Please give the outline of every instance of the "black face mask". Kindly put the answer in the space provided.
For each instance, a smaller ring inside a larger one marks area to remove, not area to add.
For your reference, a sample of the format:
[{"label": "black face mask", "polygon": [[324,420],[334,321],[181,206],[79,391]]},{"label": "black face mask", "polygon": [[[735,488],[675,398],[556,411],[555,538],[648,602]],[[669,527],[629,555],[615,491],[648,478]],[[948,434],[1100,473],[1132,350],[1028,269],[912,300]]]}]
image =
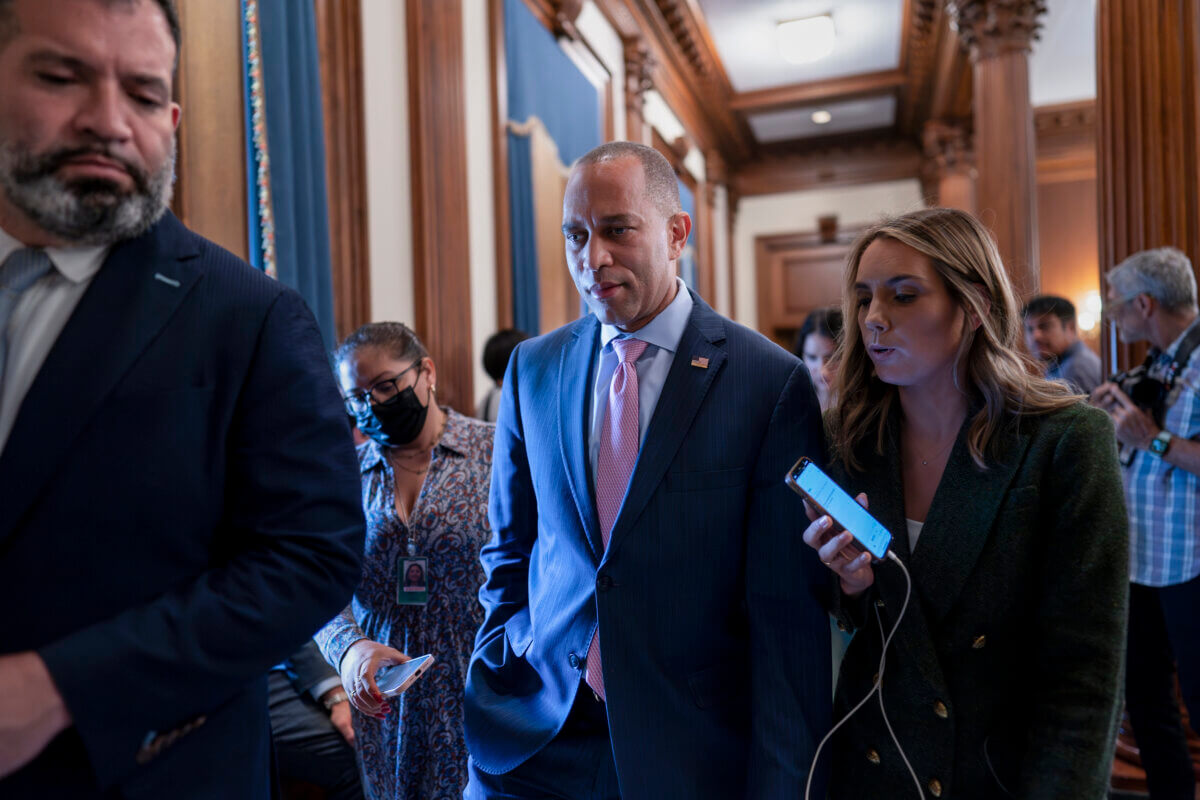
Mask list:
[{"label": "black face mask", "polygon": [[356,414],[357,426],[361,432],[383,446],[392,447],[410,444],[418,437],[425,423],[429,407],[420,403],[413,387],[408,387],[383,403],[373,404],[366,410]]}]

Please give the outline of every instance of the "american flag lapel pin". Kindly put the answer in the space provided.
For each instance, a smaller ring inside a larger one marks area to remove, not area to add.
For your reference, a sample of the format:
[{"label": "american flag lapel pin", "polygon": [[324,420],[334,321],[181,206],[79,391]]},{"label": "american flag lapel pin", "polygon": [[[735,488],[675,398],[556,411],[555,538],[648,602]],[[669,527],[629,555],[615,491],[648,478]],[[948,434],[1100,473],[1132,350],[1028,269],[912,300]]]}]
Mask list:
[{"label": "american flag lapel pin", "polygon": [[697,356],[693,356],[691,362],[691,366],[707,369],[709,364],[709,360],[707,357]]}]

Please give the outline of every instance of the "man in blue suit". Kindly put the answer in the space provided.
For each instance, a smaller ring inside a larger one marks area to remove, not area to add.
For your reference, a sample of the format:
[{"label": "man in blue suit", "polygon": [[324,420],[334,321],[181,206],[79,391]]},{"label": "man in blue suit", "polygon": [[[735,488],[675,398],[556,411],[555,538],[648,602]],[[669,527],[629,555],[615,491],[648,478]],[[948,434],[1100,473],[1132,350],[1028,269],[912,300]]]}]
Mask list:
[{"label": "man in blue suit", "polygon": [[563,223],[567,262],[591,315],[519,346],[507,367],[496,436],[491,503],[492,540],[481,553],[487,579],[479,595],[487,613],[470,666],[466,690],[466,736],[471,755],[467,798],[801,798],[815,746],[830,724],[830,629],[821,603],[827,587],[820,565],[801,542],[803,507],[784,485],[784,474],[799,455],[821,458],[825,448],[817,400],[803,364],[761,336],[718,315],[676,277],[676,264],[691,229],[670,164],[652,148],[621,141],[595,148],[575,165],[565,191]]},{"label": "man in blue suit", "polygon": [[271,766],[266,673],[344,605],[358,579],[363,531],[359,484],[349,429],[315,322],[299,296],[187,229],[166,210],[174,171],[174,133],[180,112],[171,95],[179,29],[171,0],[0,0],[0,609],[0,798],[263,800],[270,796]]}]

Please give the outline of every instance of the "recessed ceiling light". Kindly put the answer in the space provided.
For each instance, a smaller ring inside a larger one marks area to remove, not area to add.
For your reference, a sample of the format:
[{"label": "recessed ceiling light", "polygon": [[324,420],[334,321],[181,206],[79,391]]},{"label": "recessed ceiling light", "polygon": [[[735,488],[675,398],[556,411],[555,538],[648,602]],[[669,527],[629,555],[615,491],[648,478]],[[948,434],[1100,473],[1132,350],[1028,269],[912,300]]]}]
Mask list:
[{"label": "recessed ceiling light", "polygon": [[817,110],[812,113],[811,118],[813,123],[819,125],[824,125],[830,122],[832,118],[832,116],[830,112],[826,110]]},{"label": "recessed ceiling light", "polygon": [[779,48],[784,59],[793,64],[801,64],[813,62],[828,56],[833,50],[836,36],[832,17],[828,14],[818,16],[780,22],[777,27]]}]

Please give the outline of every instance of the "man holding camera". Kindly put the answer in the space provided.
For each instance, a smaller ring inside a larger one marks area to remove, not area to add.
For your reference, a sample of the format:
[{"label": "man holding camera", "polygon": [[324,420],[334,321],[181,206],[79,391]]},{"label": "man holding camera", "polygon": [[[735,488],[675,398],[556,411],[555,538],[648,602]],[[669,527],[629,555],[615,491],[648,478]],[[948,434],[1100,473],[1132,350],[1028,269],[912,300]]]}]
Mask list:
[{"label": "man holding camera", "polygon": [[1126,694],[1132,728],[1137,739],[1152,798],[1193,798],[1195,782],[1172,680],[1176,667],[1183,699],[1193,723],[1200,718],[1200,616],[1194,612],[1200,604],[1200,332],[1195,276],[1189,258],[1172,247],[1137,252],[1108,273],[1106,312],[1125,342],[1148,341],[1153,347],[1144,365],[1098,386],[1090,399],[1112,416],[1121,449],[1127,505],[1130,513],[1131,581]]}]

